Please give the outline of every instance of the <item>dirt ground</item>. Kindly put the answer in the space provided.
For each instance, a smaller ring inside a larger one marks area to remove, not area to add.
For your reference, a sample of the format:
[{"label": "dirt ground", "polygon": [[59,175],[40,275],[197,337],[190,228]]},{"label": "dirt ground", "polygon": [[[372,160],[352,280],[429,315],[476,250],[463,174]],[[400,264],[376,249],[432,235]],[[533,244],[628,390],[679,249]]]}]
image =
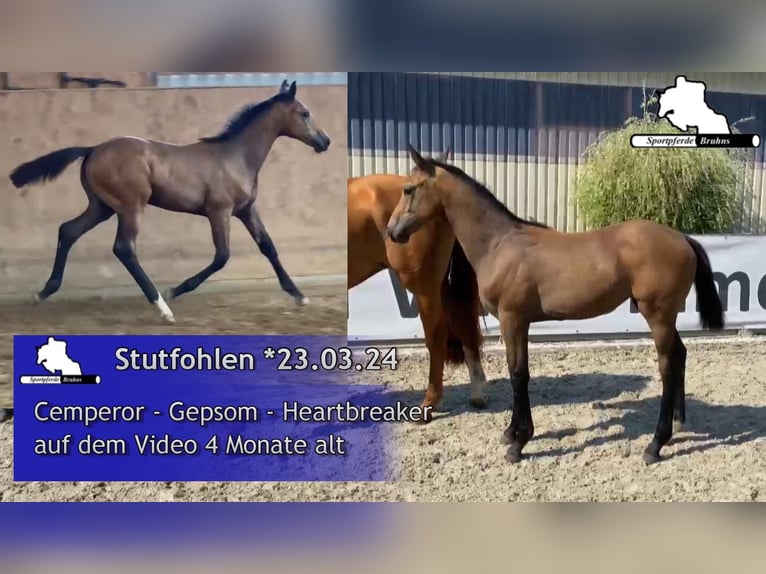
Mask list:
[{"label": "dirt ground", "polygon": [[[757,337],[714,342],[688,340],[687,393],[688,427],[663,450],[665,461],[649,467],[642,462],[640,454],[652,436],[658,413],[660,388],[653,348],[646,344],[598,346],[534,345],[531,354],[532,381],[530,390],[537,435],[524,451],[529,456],[518,465],[507,465],[499,436],[509,421],[511,394],[503,353],[498,349],[488,349],[485,360],[490,408],[480,413],[467,407],[468,389],[465,368],[450,369],[443,408],[431,425],[391,424],[394,452],[395,481],[377,483],[12,483],[12,424],[0,424],[0,484],[4,484],[1,500],[32,501],[58,500],[73,501],[477,501],[766,501],[766,339]],[[403,352],[397,372],[366,377],[366,382],[386,384],[399,400],[415,405],[423,398],[428,362],[423,352]]]}]

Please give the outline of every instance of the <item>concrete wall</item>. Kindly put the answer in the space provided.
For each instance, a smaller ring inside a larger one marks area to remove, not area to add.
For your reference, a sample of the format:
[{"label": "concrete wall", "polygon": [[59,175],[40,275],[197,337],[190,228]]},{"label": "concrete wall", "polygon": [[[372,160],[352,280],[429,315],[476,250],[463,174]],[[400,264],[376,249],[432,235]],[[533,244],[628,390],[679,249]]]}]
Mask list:
[{"label": "concrete wall", "polygon": [[[0,75],[0,89],[51,89],[60,88],[59,72],[5,72]],[[151,73],[147,72],[66,72],[70,77],[93,78],[101,78],[124,82],[128,88],[152,87]],[[86,88],[82,84],[71,82],[65,88]]]},{"label": "concrete wall", "polygon": [[[17,165],[54,150],[73,145],[93,145],[114,136],[129,135],[178,143],[192,143],[200,136],[214,135],[241,106],[272,96],[275,88],[40,90],[28,92],[0,91],[0,295],[37,290],[48,277],[54,256],[58,225],[82,212],[87,202],[79,182],[79,164],[71,165],[59,179],[24,191],[15,190],[6,175]],[[334,142],[326,154],[317,154],[301,143],[283,138],[277,141],[260,175],[258,207],[288,271],[295,276],[346,273],[346,87],[299,86],[298,95]],[[214,251],[206,218],[172,213],[149,207],[144,217],[137,247],[140,261],[159,287],[174,284],[208,264]],[[133,285],[132,279],[111,253],[116,227],[115,217],[84,236],[74,247],[64,280],[65,289]],[[212,277],[216,280],[273,277],[273,271],[239,222],[232,221],[232,258],[226,269]]]}]

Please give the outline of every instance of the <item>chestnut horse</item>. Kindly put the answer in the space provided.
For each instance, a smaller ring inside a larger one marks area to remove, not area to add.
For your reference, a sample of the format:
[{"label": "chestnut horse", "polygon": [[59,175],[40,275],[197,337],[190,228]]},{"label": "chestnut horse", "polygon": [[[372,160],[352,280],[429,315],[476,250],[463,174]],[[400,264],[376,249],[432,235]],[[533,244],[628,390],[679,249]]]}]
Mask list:
[{"label": "chestnut horse", "polygon": [[402,194],[405,176],[383,174],[348,179],[348,288],[353,288],[381,270],[389,269],[395,272],[403,286],[415,296],[430,358],[428,387],[422,405],[437,408],[443,396],[443,373],[445,364],[467,364],[471,384],[470,403],[474,408],[485,408],[487,403],[483,390],[486,380],[480,358],[481,336],[479,321],[480,311],[476,278],[460,247],[446,222],[438,221],[424,225],[405,246],[387,240],[385,232],[388,221]]},{"label": "chestnut horse", "polygon": [[315,123],[308,110],[296,97],[296,84],[284,81],[278,93],[261,103],[249,105],[236,114],[219,134],[188,145],[177,145],[131,137],[118,137],[92,147],[72,147],[59,150],[19,166],[9,175],[16,188],[58,177],[69,164],[83,157],[80,173],[81,183],[88,199],[88,206],[81,215],[60,225],[56,254],[51,274],[43,289],[34,296],[35,301],[42,302],[60,289],[69,250],[80,237],[117,213],[118,227],[113,251],[140,287],[148,301],[156,306],[165,320],[174,322],[173,313],[139,263],[136,253],[136,244],[141,216],[147,204],[167,210],[206,216],[210,223],[215,252],[212,263],[165,294],[171,299],[194,290],[210,276],[223,268],[229,259],[230,220],[232,215],[242,222],[275,271],[281,287],[300,305],[309,303],[282,266],[275,247],[256,208],[258,174],[277,137],[285,136],[301,141],[319,153],[329,149],[330,139]]},{"label": "chestnut horse", "polygon": [[419,227],[430,222],[449,222],[477,277],[481,302],[499,320],[514,396],[511,422],[503,435],[505,444],[510,444],[506,458],[511,463],[522,459],[522,450],[534,433],[528,390],[528,332],[531,323],[548,320],[585,319],[609,313],[630,298],[647,321],[655,344],[662,383],[662,397],[655,435],[642,456],[647,465],[660,460],[660,449],[670,440],[675,426],[685,423],[685,377],[686,349],[676,329],[676,317],[683,308],[693,283],[696,289],[702,327],[718,331],[724,327],[723,309],[715,285],[708,255],[697,241],[673,229],[648,221],[631,221],[584,233],[564,233],[516,217],[488,190],[455,166],[424,158],[410,146],[410,153],[416,165],[406,184],[403,195],[389,221],[387,233],[395,242],[406,243]]}]

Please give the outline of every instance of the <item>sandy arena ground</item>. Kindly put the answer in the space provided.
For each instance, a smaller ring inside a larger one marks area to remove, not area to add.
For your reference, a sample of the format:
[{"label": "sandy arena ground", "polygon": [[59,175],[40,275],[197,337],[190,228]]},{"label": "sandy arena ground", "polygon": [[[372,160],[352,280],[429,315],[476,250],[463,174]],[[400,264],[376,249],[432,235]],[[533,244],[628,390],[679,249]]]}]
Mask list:
[{"label": "sandy arena ground", "polygon": [[[537,435],[525,450],[527,458],[518,465],[505,464],[499,436],[509,421],[511,394],[503,353],[490,347],[485,358],[490,409],[481,413],[468,408],[467,374],[462,367],[448,371],[445,402],[434,422],[424,427],[411,424],[392,424],[396,481],[379,483],[12,483],[12,424],[0,424],[0,499],[8,501],[260,501],[450,501],[596,501],[766,501],[766,339],[756,337],[714,342],[687,340],[689,351],[687,371],[687,429],[662,450],[666,460],[648,467],[641,460],[641,453],[652,436],[658,413],[660,388],[653,348],[645,344],[599,346],[535,345],[531,353],[532,382],[530,390]],[[365,380],[388,385],[397,398],[409,404],[420,403],[425,385],[428,358],[421,352],[403,351],[398,371]],[[104,330],[109,330],[108,319],[102,318]]]}]

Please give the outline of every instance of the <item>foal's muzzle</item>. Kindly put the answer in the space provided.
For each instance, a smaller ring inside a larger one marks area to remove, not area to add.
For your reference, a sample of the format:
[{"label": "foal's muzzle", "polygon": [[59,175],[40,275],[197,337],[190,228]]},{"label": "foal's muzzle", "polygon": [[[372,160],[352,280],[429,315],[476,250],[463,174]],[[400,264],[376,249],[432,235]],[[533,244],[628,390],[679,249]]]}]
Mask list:
[{"label": "foal's muzzle", "polygon": [[412,235],[421,225],[414,214],[410,212],[403,212],[390,220],[386,229],[386,233],[390,239],[396,243],[407,243]]},{"label": "foal's muzzle", "polygon": [[399,222],[393,226],[387,227],[386,232],[388,236],[393,242],[402,244],[408,242],[410,235],[409,231],[404,228]]},{"label": "foal's muzzle", "polygon": [[320,153],[327,151],[329,149],[331,142],[330,138],[322,132],[318,132],[315,136],[314,134],[312,145],[315,152]]}]

